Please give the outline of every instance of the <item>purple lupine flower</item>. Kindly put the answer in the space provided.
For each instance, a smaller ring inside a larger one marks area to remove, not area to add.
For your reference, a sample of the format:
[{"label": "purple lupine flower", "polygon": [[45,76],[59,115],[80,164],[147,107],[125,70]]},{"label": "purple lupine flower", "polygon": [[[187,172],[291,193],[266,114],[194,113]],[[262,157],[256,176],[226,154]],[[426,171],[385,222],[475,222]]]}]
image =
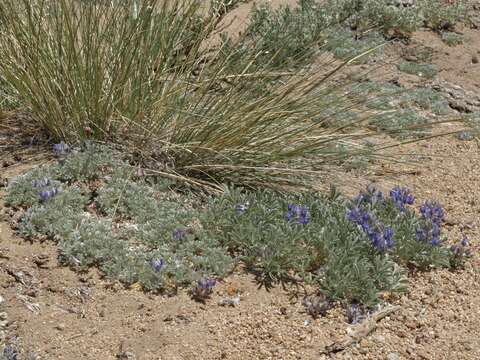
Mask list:
[{"label": "purple lupine flower", "polygon": [[390,191],[390,196],[393,202],[398,209],[403,212],[406,211],[406,205],[412,205],[414,202],[414,198],[409,189],[405,187],[401,187],[397,186]]},{"label": "purple lupine flower", "polygon": [[383,203],[384,199],[384,196],[382,192],[378,190],[371,184],[367,186],[366,191],[362,191],[358,196],[354,198],[354,202],[358,204],[359,205],[369,204],[373,205],[377,203]]},{"label": "purple lupine flower", "polygon": [[310,221],[311,216],[310,215],[308,208],[304,207],[302,207],[299,214],[298,219],[298,223],[302,225],[307,225]]},{"label": "purple lupine flower", "polygon": [[347,310],[347,322],[350,324],[357,324],[359,323],[366,318],[366,316],[359,305],[355,303],[354,302]]},{"label": "purple lupine flower", "polygon": [[37,188],[41,188],[46,187],[50,185],[51,185],[51,180],[45,177],[46,178],[36,179],[32,180],[32,187]]},{"label": "purple lupine flower", "polygon": [[62,141],[60,143],[56,144],[53,145],[53,150],[55,154],[60,155],[65,155],[69,153],[70,152],[70,148],[67,144]]},{"label": "purple lupine flower", "polygon": [[6,345],[3,350],[3,357],[7,360],[18,360],[18,354],[16,350],[10,345]]},{"label": "purple lupine flower", "polygon": [[177,240],[183,240],[185,238],[186,234],[186,233],[185,229],[181,228],[175,228],[172,233],[173,237]]},{"label": "purple lupine flower", "polygon": [[295,204],[289,203],[287,206],[287,212],[285,216],[288,221],[293,221],[298,215],[300,211],[300,207],[299,206]]},{"label": "purple lupine flower", "polygon": [[152,267],[156,272],[160,272],[164,266],[165,264],[165,262],[163,258],[155,258],[150,261],[150,264]]},{"label": "purple lupine flower", "polygon": [[416,240],[422,242],[427,242],[434,246],[439,246],[441,242],[440,238],[441,234],[441,230],[440,225],[432,222],[425,222],[425,221],[419,225],[416,230]]},{"label": "purple lupine flower", "polygon": [[421,221],[419,225],[416,230],[416,237],[417,241],[426,242],[433,246],[440,246],[441,242],[441,225],[443,221],[444,215],[444,211],[442,207],[436,202],[432,201],[426,201],[421,205],[420,209],[421,217]]},{"label": "purple lupine flower", "polygon": [[395,243],[393,239],[394,231],[391,227],[387,227],[384,232],[384,238],[386,245],[387,248],[393,248],[395,245]]},{"label": "purple lupine flower", "polygon": [[461,131],[457,134],[457,138],[462,141],[469,141],[473,139],[474,138],[473,134],[467,131]]},{"label": "purple lupine flower", "polygon": [[216,280],[211,278],[206,278],[206,277],[199,280],[198,281],[193,291],[194,296],[198,299],[203,300],[209,297],[213,291],[213,288],[216,284]]},{"label": "purple lupine flower", "polygon": [[455,255],[459,255],[461,251],[461,247],[457,244],[450,246],[450,248],[451,252]]},{"label": "purple lupine flower", "polygon": [[440,225],[443,220],[444,216],[444,211],[440,204],[434,201],[426,201],[421,205],[420,209],[421,215],[424,220],[428,220],[432,221],[432,222]]},{"label": "purple lupine flower", "polygon": [[287,207],[287,212],[285,216],[286,219],[290,222],[295,222],[302,225],[306,225],[310,222],[311,218],[311,216],[308,208],[306,207],[301,207],[295,204],[290,203]]},{"label": "purple lupine flower", "polygon": [[351,221],[358,223],[360,221],[361,217],[360,209],[357,207],[353,207],[349,209],[347,209],[347,218]]},{"label": "purple lupine flower", "polygon": [[458,244],[452,245],[450,249],[453,253],[453,254],[462,257],[471,255],[470,254],[469,243],[468,238],[464,235],[462,239]]},{"label": "purple lupine flower", "polygon": [[423,228],[421,227],[417,227],[416,232],[416,240],[419,241],[425,241],[427,239],[428,235],[427,231]]},{"label": "purple lupine flower", "polygon": [[53,188],[49,190],[44,190],[39,193],[39,195],[42,201],[46,201],[54,197],[63,191],[62,190],[61,188]]},{"label": "purple lupine flower", "polygon": [[394,233],[393,229],[389,227],[385,228],[385,226],[376,219],[374,215],[364,208],[355,207],[347,210],[347,217],[361,227],[363,231],[369,238],[371,243],[379,252],[384,253],[395,246],[393,238]]},{"label": "purple lupine flower", "polygon": [[238,214],[242,214],[246,212],[247,211],[249,207],[249,203],[247,202],[245,203],[240,203],[236,204],[234,208],[235,210]]}]

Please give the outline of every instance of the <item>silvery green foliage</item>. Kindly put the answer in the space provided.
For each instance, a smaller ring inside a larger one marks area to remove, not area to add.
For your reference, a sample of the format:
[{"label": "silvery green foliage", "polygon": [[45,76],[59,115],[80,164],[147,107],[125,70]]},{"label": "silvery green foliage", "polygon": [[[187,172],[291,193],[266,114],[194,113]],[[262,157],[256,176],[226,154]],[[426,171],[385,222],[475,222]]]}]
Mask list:
[{"label": "silvery green foliage", "polygon": [[84,209],[89,199],[80,189],[75,187],[63,192],[47,201],[36,204],[29,208],[22,217],[18,229],[19,233],[23,236],[30,238],[41,235],[47,236],[51,238],[60,239],[65,237],[76,228],[81,221]]},{"label": "silvery green foliage", "polygon": [[108,181],[106,185],[99,189],[96,201],[100,210],[110,217],[118,216],[134,220],[141,223],[150,220],[156,216],[158,204],[155,198],[155,193],[151,187],[141,183],[119,177],[115,177],[110,181]]},{"label": "silvery green foliage", "polygon": [[96,219],[85,219],[70,232],[60,239],[59,243],[60,253],[60,260],[64,263],[69,265],[81,267],[100,266],[111,261],[116,255],[125,253],[125,243],[119,239],[117,234],[113,231],[111,222],[107,220],[104,221]]},{"label": "silvery green foliage", "polygon": [[420,137],[425,135],[429,130],[428,124],[430,123],[428,113],[436,115],[444,115],[448,114],[450,110],[448,100],[442,95],[436,91],[428,88],[406,89],[394,84],[371,81],[360,83],[351,90],[349,96],[356,97],[364,102],[365,106],[376,111],[376,115],[369,119],[370,124],[388,132],[392,136],[403,138],[410,137]]},{"label": "silvery green foliage", "polygon": [[416,75],[427,79],[431,79],[435,77],[437,73],[437,69],[435,65],[431,64],[421,64],[411,61],[403,61],[396,66],[401,71],[412,75]]},{"label": "silvery green foliage", "polygon": [[461,21],[467,18],[470,4],[468,0],[461,0],[452,2],[448,4],[441,0],[420,0],[419,6],[424,24],[435,30],[449,30],[453,28],[457,22]]},{"label": "silvery green foliage", "polygon": [[99,145],[92,145],[88,144],[80,151],[76,151],[74,155],[60,159],[59,164],[51,169],[57,179],[64,181],[89,181],[97,179],[106,173],[110,173],[115,169],[124,165],[120,160],[116,159],[112,151]]},{"label": "silvery green foliage", "polygon": [[442,33],[442,41],[444,41],[447,45],[451,46],[455,46],[463,43],[463,39],[464,39],[463,35],[458,33],[452,32],[448,32],[448,31]]},{"label": "silvery green foliage", "polygon": [[[154,182],[150,184],[110,152],[100,148],[89,148],[84,151],[76,151],[61,157],[57,165],[35,169],[10,184],[7,195],[11,205],[29,207],[23,215],[18,227],[19,233],[26,238],[47,237],[58,242],[61,263],[78,268],[97,266],[109,277],[117,279],[126,284],[140,283],[146,290],[163,291],[175,289],[179,285],[187,285],[203,276],[210,275],[223,276],[231,269],[232,259],[222,246],[208,238],[199,239],[198,234],[192,230],[190,224],[195,218],[195,214],[185,206],[189,199],[174,197],[169,193],[169,183],[165,181]],[[38,192],[53,185],[63,189],[42,201]],[[162,267],[152,266],[152,259],[161,259]],[[88,186],[94,180],[96,191],[91,193]]]},{"label": "silvery green foliage", "polygon": [[429,111],[436,115],[446,115],[449,111],[449,104],[447,99],[442,95],[436,91],[432,89],[426,88],[419,88],[411,91],[406,94],[407,101],[410,101],[413,105],[425,110]]},{"label": "silvery green foliage", "polygon": [[371,32],[364,35],[360,35],[356,36],[355,32],[342,27],[336,27],[326,30],[325,44],[324,48],[331,51],[336,58],[346,60],[362,55],[359,59],[356,60],[356,63],[366,63],[372,57],[377,55],[381,52],[380,48],[372,52],[366,53],[376,47],[384,43],[384,39],[376,32]]},{"label": "silvery green foliage", "polygon": [[[234,254],[243,260],[248,268],[256,274],[260,280],[268,284],[275,281],[287,281],[299,278],[321,285],[331,297],[359,301],[363,303],[372,304],[376,302],[378,293],[382,291],[399,291],[403,289],[404,274],[399,271],[391,258],[382,256],[375,252],[361,234],[346,218],[344,201],[338,198],[328,199],[318,195],[289,196],[271,192],[257,192],[253,194],[243,194],[233,191],[227,196],[213,200],[202,220],[203,226],[212,237],[216,237]],[[308,221],[300,222],[289,216],[293,204],[309,211]]]},{"label": "silvery green foliage", "polygon": [[[207,279],[211,282],[228,274],[235,263],[240,261],[267,286],[279,281],[302,281],[320,286],[331,299],[342,299],[371,306],[378,302],[378,294],[385,291],[398,292],[405,290],[405,273],[401,266],[415,266],[422,269],[461,266],[469,255],[468,240],[447,249],[439,231],[444,210],[434,201],[422,204],[419,217],[412,207],[414,200],[408,189],[395,187],[387,197],[370,187],[353,200],[344,199],[333,189],[328,196],[313,193],[288,194],[271,191],[250,191],[230,190],[219,196],[212,197],[200,208],[193,207],[185,196],[175,195],[165,185],[151,184],[135,174],[120,161],[110,157],[112,169],[84,178],[76,184],[71,184],[73,178],[63,173],[60,178],[68,177],[70,181],[61,183],[62,191],[42,200],[34,199],[28,187],[36,188],[51,185],[55,181],[42,175],[55,173],[48,168],[37,169],[12,183],[7,194],[21,205],[31,204],[22,217],[18,227],[19,233],[28,238],[47,237],[58,243],[60,262],[78,269],[96,266],[108,277],[129,285],[137,283],[149,291],[174,292],[177,288]],[[71,164],[83,164],[83,153],[74,153],[62,160]],[[91,194],[87,179],[95,179],[96,190]]]},{"label": "silvery green foliage", "polygon": [[386,112],[374,117],[370,123],[375,126],[383,130],[393,137],[403,138],[410,137],[422,137],[427,135],[428,128],[426,126],[431,122],[428,118],[420,114],[414,109],[401,109],[403,110],[392,112]]},{"label": "silvery green foliage", "polygon": [[465,118],[466,121],[470,127],[472,131],[472,135],[478,137],[480,134],[480,111],[478,111],[466,115]]},{"label": "silvery green foliage", "polygon": [[[358,55],[384,42],[380,34],[387,38],[399,36],[407,36],[425,24],[436,30],[450,28],[456,23],[466,18],[466,1],[457,1],[452,4],[446,4],[441,0],[421,0],[406,4],[391,0],[329,0],[321,2],[314,0],[298,0],[298,6],[282,6],[276,9],[263,5],[255,7],[251,15],[249,24],[244,34],[234,46],[232,39],[224,33],[223,38],[225,49],[236,50],[226,52],[235,56],[244,57],[248,54],[256,54],[257,66],[276,68],[288,67],[295,61],[303,60],[307,63],[320,49],[322,44],[339,58],[344,59]],[[367,61],[368,57],[358,60]],[[372,32],[372,28],[380,30]]]},{"label": "silvery green foliage", "polygon": [[5,203],[7,206],[20,207],[29,207],[40,202],[40,192],[45,189],[49,189],[60,185],[60,182],[52,179],[52,172],[50,168],[43,166],[34,169],[26,174],[15,177],[8,185],[5,198]]}]

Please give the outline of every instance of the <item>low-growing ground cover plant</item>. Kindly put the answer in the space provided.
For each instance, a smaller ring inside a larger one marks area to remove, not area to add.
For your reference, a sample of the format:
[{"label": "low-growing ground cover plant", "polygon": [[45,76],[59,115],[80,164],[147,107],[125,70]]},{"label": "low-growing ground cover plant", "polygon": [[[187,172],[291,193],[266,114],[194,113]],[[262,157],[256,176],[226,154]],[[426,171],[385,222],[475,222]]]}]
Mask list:
[{"label": "low-growing ground cover plant", "polygon": [[451,46],[455,46],[463,43],[463,35],[458,33],[452,32],[448,32],[448,31],[442,33],[442,41],[444,41],[447,45]]},{"label": "low-growing ground cover plant", "polygon": [[415,75],[426,78],[427,79],[431,79],[435,77],[437,73],[437,69],[435,65],[431,64],[421,64],[411,61],[403,61],[396,66],[399,70],[408,74]]},{"label": "low-growing ground cover plant", "polygon": [[[164,180],[145,177],[113,151],[98,146],[90,145],[82,149],[70,149],[68,154],[61,154],[56,164],[36,168],[12,180],[7,189],[5,203],[23,213],[16,227],[20,235],[32,239],[50,239],[58,243],[60,262],[78,270],[96,265],[108,277],[120,280],[126,285],[139,284],[144,290],[171,293],[181,286],[191,286],[191,295],[201,302],[209,298],[216,284],[240,263],[262,283],[269,287],[278,282],[303,282],[319,287],[331,301],[339,300],[372,306],[378,303],[381,292],[405,292],[406,269],[412,267],[424,270],[437,267],[460,267],[469,255],[468,239],[464,239],[449,248],[441,230],[444,216],[443,208],[435,201],[426,201],[415,210],[415,200],[408,188],[394,187],[387,196],[371,186],[353,199],[343,198],[333,187],[330,194],[306,193],[296,194],[266,190],[244,190],[230,187],[223,194],[201,199],[175,192]],[[89,169],[96,169],[95,177]]]}]

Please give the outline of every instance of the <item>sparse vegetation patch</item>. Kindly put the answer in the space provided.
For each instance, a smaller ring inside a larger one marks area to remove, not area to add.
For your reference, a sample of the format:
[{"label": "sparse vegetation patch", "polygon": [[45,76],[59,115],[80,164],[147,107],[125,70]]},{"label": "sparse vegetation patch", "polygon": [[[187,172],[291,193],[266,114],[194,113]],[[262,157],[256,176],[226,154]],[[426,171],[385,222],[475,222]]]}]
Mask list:
[{"label": "sparse vegetation patch", "polygon": [[[381,292],[397,292],[405,290],[405,267],[413,266],[423,269],[461,266],[468,254],[468,242],[466,238],[450,249],[440,233],[444,215],[442,207],[434,202],[424,202],[417,213],[414,208],[415,199],[408,189],[396,187],[386,196],[372,186],[352,200],[344,198],[333,189],[329,195],[281,193],[269,190],[247,191],[231,189],[206,201],[169,190],[168,183],[137,176],[134,170],[112,152],[95,146],[74,151],[52,166],[38,168],[13,180],[7,189],[6,204],[23,212],[17,230],[23,237],[31,239],[50,239],[58,243],[60,260],[63,264],[79,269],[96,266],[108,277],[121,280],[125,285],[140,284],[145,290],[172,293],[180,286],[192,286],[192,296],[201,300],[207,298],[213,286],[233,269],[236,264],[243,263],[247,271],[256,274],[258,281],[268,286],[278,282],[305,282],[319,287],[332,299],[375,305]],[[95,177],[90,169],[96,169]]]}]

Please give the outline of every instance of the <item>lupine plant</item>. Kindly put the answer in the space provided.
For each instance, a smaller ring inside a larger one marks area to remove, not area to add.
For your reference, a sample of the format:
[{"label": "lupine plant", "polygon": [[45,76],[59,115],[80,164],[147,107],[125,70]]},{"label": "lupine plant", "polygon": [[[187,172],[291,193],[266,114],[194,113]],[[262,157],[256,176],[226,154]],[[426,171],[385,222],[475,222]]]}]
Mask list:
[{"label": "lupine plant", "polygon": [[319,287],[329,302],[339,300],[372,306],[378,302],[380,293],[405,291],[405,267],[413,266],[423,269],[442,266],[461,267],[470,254],[468,239],[463,239],[457,244],[448,247],[441,231],[444,209],[436,201],[425,201],[416,213],[414,196],[408,188],[395,186],[387,196],[371,185],[352,199],[344,199],[334,188],[326,195],[314,193],[294,194],[269,190],[256,191],[232,188],[219,195],[211,196],[206,202],[173,192],[141,177],[135,177],[132,169],[111,151],[103,154],[100,148],[94,151],[96,161],[110,165],[95,167],[99,173],[83,176],[86,152],[93,149],[73,149],[56,164],[38,168],[13,180],[7,190],[8,205],[24,211],[17,226],[19,234],[30,239],[50,239],[58,243],[60,262],[78,270],[96,265],[107,277],[118,279],[126,285],[140,284],[144,290],[173,293],[181,286],[191,286],[193,297],[204,302],[212,295],[215,283],[230,272],[236,263],[243,262],[246,270],[252,272],[260,283],[270,287],[277,282],[305,282]]}]

